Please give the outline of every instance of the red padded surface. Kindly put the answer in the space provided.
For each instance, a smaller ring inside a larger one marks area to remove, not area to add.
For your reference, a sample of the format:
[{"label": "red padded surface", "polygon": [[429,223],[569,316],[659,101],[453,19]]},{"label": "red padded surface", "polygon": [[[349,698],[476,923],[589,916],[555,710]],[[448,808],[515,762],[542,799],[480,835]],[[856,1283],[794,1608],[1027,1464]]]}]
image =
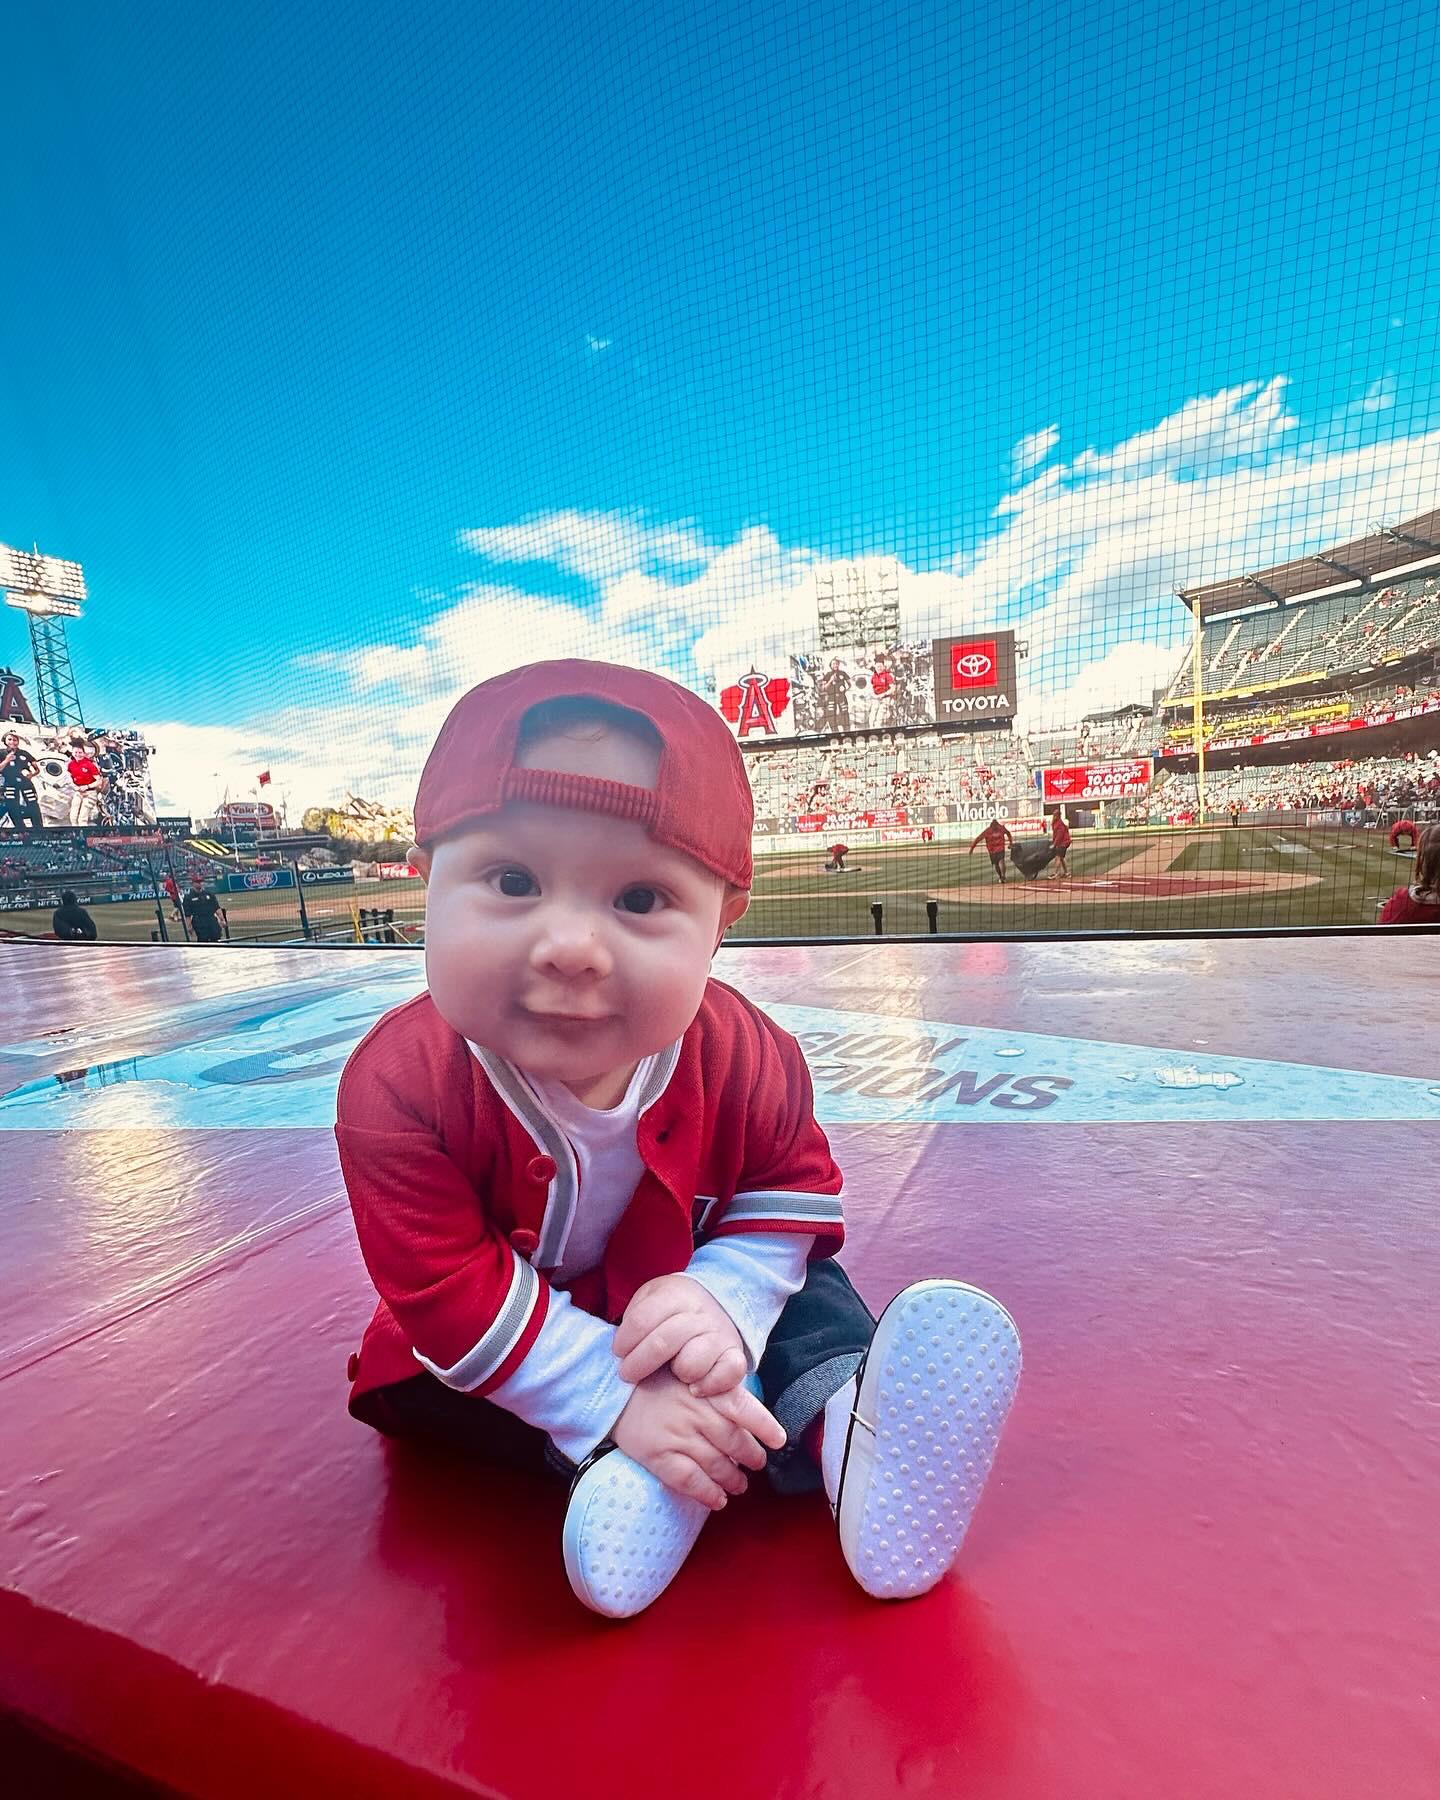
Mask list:
[{"label": "red padded surface", "polygon": [[[848,1180],[852,1274],[875,1304],[919,1274],[960,1274],[1002,1295],[1025,1336],[1027,1372],[997,1470],[956,1574],[925,1600],[889,1608],[864,1599],[845,1575],[822,1502],[754,1495],[709,1527],[684,1574],[648,1615],[618,1627],[585,1614],[569,1596],[558,1552],[561,1491],[385,1444],[344,1414],[344,1362],[371,1305],[325,1131],[0,1131],[0,1704],[181,1791],[216,1797],[267,1793],[737,1796],[1280,1797],[1432,1796],[1440,1764],[1434,1676],[1440,1649],[1440,1370],[1434,1311],[1440,1264],[1431,1197],[1440,1124],[1318,1124],[1052,1126],[1024,1131],[907,1125],[832,1130]],[[1304,1059],[1431,1075],[1437,978],[1421,964],[1430,944],[889,948],[734,954],[724,972],[756,997],[1143,1042]],[[198,997],[308,980],[348,968],[305,953],[20,949],[0,951],[21,1037],[101,1010],[107,1040],[137,1048],[164,1036],[150,1009]],[[0,1056],[0,1090],[37,1072]]]}]

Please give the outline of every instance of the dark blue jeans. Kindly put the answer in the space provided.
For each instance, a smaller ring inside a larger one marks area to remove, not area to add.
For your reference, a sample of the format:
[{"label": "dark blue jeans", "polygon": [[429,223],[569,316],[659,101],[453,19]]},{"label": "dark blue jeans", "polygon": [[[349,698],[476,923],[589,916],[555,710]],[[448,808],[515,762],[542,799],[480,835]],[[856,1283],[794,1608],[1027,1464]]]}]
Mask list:
[{"label": "dark blue jeans", "polygon": [[[811,1491],[820,1485],[819,1474],[799,1440],[832,1395],[853,1376],[868,1346],[875,1321],[838,1263],[828,1257],[810,1262],[804,1287],[788,1301],[770,1337],[757,1372],[764,1402],[787,1432],[786,1448],[770,1456],[768,1474],[780,1492]],[[489,1463],[570,1477],[575,1468],[544,1433],[489,1401],[452,1389],[424,1371],[366,1396],[359,1409],[367,1422],[388,1435],[437,1444]]]}]

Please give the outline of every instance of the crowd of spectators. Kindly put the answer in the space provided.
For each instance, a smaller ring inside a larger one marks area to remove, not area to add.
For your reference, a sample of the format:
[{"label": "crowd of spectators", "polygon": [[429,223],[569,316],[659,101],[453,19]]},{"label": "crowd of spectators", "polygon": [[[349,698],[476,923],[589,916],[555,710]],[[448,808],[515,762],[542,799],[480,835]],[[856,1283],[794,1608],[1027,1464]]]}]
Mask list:
[{"label": "crowd of spectators", "polygon": [[786,746],[747,753],[745,759],[758,817],[780,819],[824,813],[850,815],[896,808],[917,814],[924,808],[947,804],[974,805],[1014,801],[1031,779],[1023,742],[1009,733],[967,734],[963,737],[927,732],[907,737],[881,735]]},{"label": "crowd of spectators", "polygon": [[[1440,816],[1440,754],[1302,762],[1275,767],[1206,771],[1206,806],[1211,816],[1233,810],[1238,814],[1277,811],[1364,811],[1379,817],[1411,812],[1418,820]],[[1126,810],[1133,822],[1158,813],[1169,815],[1197,807],[1198,793],[1195,773],[1162,773],[1149,800]]]}]

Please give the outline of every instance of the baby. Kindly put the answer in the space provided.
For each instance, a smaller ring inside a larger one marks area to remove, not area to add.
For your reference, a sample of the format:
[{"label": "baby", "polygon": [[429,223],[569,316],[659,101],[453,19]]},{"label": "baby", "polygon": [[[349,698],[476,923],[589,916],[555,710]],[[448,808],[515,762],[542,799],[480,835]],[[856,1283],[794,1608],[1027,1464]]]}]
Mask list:
[{"label": "baby", "polygon": [[721,718],[692,693],[658,675],[577,660],[521,668],[475,687],[451,711],[421,776],[410,861],[427,880],[426,992],[382,1018],[352,1054],[338,1092],[337,1140],[360,1245],[381,1301],[351,1367],[351,1412],[383,1432],[443,1442],[491,1461],[553,1472],[570,1481],[562,1535],[565,1569],[577,1598],[600,1614],[629,1617],[655,1600],[678,1571],[704,1524],[763,1468],[781,1491],[825,1490],[848,1567],[868,1594],[902,1598],[932,1588],[953,1561],[989,1472],[1021,1368],[1014,1322],[993,1299],[957,1281],[925,1280],[903,1290],[875,1322],[833,1257],[842,1244],[841,1175],[815,1117],[809,1075],[796,1041],[708,970],[727,928],[745,913],[751,880],[752,799],[738,748]]}]

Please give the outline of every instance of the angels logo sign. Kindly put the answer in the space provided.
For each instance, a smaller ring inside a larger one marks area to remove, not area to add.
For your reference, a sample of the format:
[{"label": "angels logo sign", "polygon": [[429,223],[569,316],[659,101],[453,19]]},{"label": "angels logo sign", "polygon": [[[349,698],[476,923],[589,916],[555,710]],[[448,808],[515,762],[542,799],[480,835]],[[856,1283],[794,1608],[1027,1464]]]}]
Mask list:
[{"label": "angels logo sign", "polygon": [[766,737],[793,735],[793,720],[788,716],[791,696],[789,679],[785,677],[770,677],[752,667],[736,684],[723,688],[718,697],[719,710],[741,740],[754,734]]}]

